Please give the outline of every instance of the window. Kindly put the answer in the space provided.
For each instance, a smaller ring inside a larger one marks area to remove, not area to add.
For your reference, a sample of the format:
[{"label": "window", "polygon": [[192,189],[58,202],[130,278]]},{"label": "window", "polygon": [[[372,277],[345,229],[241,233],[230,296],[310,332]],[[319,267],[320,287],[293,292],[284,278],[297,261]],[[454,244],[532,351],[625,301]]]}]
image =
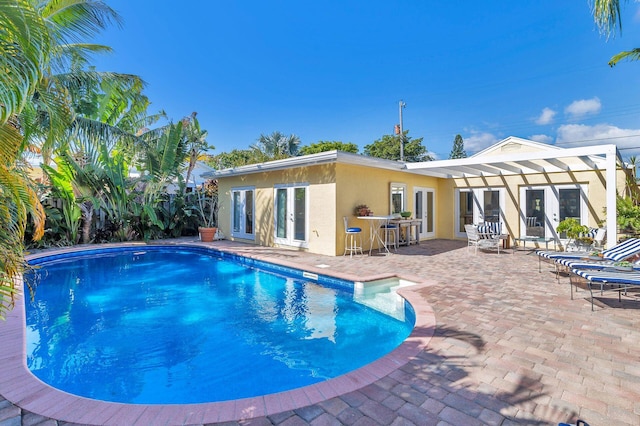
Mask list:
[{"label": "window", "polygon": [[392,214],[399,213],[406,210],[406,184],[398,183],[391,183],[390,188],[390,213]]},{"label": "window", "polygon": [[233,237],[249,239],[255,239],[254,222],[255,213],[254,202],[254,187],[249,188],[240,188],[232,189],[232,228],[231,232]]}]

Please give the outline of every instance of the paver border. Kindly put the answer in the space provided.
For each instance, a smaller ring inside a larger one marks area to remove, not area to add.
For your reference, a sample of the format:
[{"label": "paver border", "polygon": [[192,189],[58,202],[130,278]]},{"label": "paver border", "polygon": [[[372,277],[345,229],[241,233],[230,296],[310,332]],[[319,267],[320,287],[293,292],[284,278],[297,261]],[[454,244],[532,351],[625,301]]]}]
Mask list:
[{"label": "paver border", "polygon": [[[360,389],[386,376],[404,365],[426,348],[435,331],[436,322],[434,310],[416,291],[431,284],[427,281],[394,275],[398,278],[411,280],[415,285],[402,288],[399,292],[411,305],[415,312],[415,326],[408,338],[392,352],[377,360],[347,374],[319,383],[288,391],[256,397],[230,401],[194,404],[127,404],[95,400],[70,394],[47,385],[30,372],[26,364],[26,322],[22,282],[18,286],[21,296],[17,297],[12,311],[8,313],[5,323],[0,325],[0,366],[0,395],[22,409],[46,417],[67,422],[98,425],[139,424],[197,424],[243,420],[269,415],[310,405]],[[369,281],[392,276],[357,277],[272,258],[268,256],[248,256],[278,264],[351,281]],[[56,254],[98,248],[94,245],[56,250]],[[27,260],[51,254],[52,250],[46,253],[27,255]],[[102,246],[145,246],[140,243],[115,244]],[[163,242],[155,245],[172,245]],[[198,243],[188,243],[193,245],[206,246]],[[226,249],[215,247],[221,251]]]}]

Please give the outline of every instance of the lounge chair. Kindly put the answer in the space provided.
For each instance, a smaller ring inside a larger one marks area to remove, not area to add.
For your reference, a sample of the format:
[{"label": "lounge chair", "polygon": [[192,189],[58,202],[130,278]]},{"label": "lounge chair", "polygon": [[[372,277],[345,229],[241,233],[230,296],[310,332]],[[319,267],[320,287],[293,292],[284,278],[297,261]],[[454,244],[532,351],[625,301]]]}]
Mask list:
[{"label": "lounge chair", "polygon": [[640,254],[640,243],[633,240],[640,240],[638,239],[627,239],[610,249],[602,251],[600,256],[592,259],[591,253],[579,259],[576,259],[572,257],[560,257],[554,259],[555,263],[568,269],[576,268],[582,265],[588,267],[589,264],[594,264],[599,265],[600,268],[620,261],[627,260],[636,255]]},{"label": "lounge chair", "polygon": [[605,290],[605,286],[612,287],[607,290],[618,292],[618,298],[621,302],[621,292],[627,293],[627,290],[632,287],[640,287],[640,271],[635,269],[631,272],[622,272],[609,267],[602,269],[580,269],[572,268],[570,275],[571,299],[573,299],[573,286],[577,286],[582,282],[586,281],[589,292],[590,290],[591,304],[591,310],[594,311],[593,294],[593,284],[599,284],[601,295]]},{"label": "lounge chair", "polygon": [[587,256],[592,251],[603,251],[604,242],[606,235],[606,228],[598,228],[589,232],[593,232],[593,243],[589,250],[557,252],[558,251],[538,250],[536,251],[540,261],[552,262],[558,258],[582,258]]},{"label": "lounge chair", "polygon": [[[604,260],[617,261],[624,260],[636,254],[640,253],[640,239],[632,238],[624,241],[608,249],[603,250],[600,252],[601,256]],[[562,252],[538,250],[536,251],[539,261],[539,272],[541,272],[541,263],[544,261],[548,263],[554,263],[556,266],[556,272],[558,272],[558,265],[561,260],[566,259],[574,261],[589,257],[593,251],[601,251],[596,249],[591,251],[580,251]]]}]

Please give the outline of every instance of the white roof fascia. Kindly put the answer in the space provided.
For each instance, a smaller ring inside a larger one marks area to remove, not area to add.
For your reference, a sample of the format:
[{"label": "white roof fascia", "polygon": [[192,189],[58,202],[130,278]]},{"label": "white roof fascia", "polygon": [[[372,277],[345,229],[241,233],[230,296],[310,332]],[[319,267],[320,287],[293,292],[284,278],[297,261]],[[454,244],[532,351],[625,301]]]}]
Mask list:
[{"label": "white roof fascia", "polygon": [[[551,172],[566,170],[576,171],[581,170],[603,169],[605,162],[602,156],[612,152],[618,153],[614,144],[572,148],[559,148],[550,146],[548,150],[520,153],[513,153],[502,155],[488,156],[481,158],[472,157],[448,160],[441,160],[413,163],[406,163],[338,151],[331,151],[256,164],[221,170],[203,174],[203,177],[217,177],[241,175],[276,170],[314,165],[333,162],[379,168],[383,169],[401,171],[442,178],[456,178],[468,176],[484,176],[506,174],[521,174]],[[577,164],[564,162],[562,158],[581,158],[585,166],[581,167]],[[545,161],[554,166],[548,169],[532,161]],[[505,144],[514,139],[507,139]]]},{"label": "white roof fascia", "polygon": [[220,177],[241,175],[269,171],[280,170],[299,167],[306,167],[314,165],[330,163],[340,163],[379,168],[383,169],[400,171],[405,170],[405,163],[396,161],[333,150],[309,155],[294,157],[232,168],[218,170],[206,175],[209,177]]}]

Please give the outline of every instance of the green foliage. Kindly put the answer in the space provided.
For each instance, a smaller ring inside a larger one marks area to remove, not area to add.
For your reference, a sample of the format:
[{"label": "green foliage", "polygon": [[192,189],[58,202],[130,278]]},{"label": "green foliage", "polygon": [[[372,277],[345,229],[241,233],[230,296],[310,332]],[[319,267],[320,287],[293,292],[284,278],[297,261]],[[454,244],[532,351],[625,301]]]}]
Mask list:
[{"label": "green foliage", "polygon": [[62,204],[60,209],[60,213],[63,219],[63,224],[64,236],[67,242],[72,245],[77,243],[79,234],[81,213],[73,188],[73,181],[75,178],[73,167],[62,157],[58,157],[56,160],[57,169],[44,165],[42,166],[52,183],[52,194],[54,198],[60,200]]},{"label": "green foliage", "polygon": [[218,214],[219,206],[218,187],[217,180],[210,180],[205,182],[201,188],[197,188],[194,192],[190,194],[191,209],[192,211],[198,219],[199,226],[206,227],[218,227]]},{"label": "green foliage", "polygon": [[625,233],[636,234],[640,231],[640,205],[631,197],[622,197],[618,196],[616,205],[617,215],[617,223],[620,230]]},{"label": "green foliage", "polygon": [[354,153],[358,154],[358,146],[353,143],[345,143],[338,141],[319,141],[319,142],[300,148],[299,153],[301,155],[307,155],[336,150],[346,152]]},{"label": "green foliage", "polygon": [[449,154],[449,159],[453,159],[466,158],[467,156],[466,152],[464,149],[464,143],[463,138],[458,133],[455,137],[450,155]]},{"label": "green foliage", "polygon": [[567,237],[572,239],[576,239],[580,237],[580,235],[588,232],[589,228],[585,225],[581,225],[577,219],[573,218],[566,218],[559,223],[556,229],[557,233],[566,233]]},{"label": "green foliage", "polygon": [[[199,122],[196,117],[197,113],[193,112],[190,117],[183,119],[183,124],[186,140],[186,149],[188,157],[188,166],[185,179],[187,183],[190,181],[191,174],[201,154],[210,149],[214,149],[213,145],[209,145],[206,139],[208,135],[207,131],[201,129]],[[186,184],[184,189],[186,192]]]},{"label": "green foliage", "polygon": [[[593,0],[592,9],[594,20],[599,29],[601,34],[605,34],[607,38],[613,35],[616,30],[616,26],[621,33],[622,25],[620,0]],[[635,48],[629,51],[624,51],[617,54],[612,57],[609,62],[609,66],[614,66],[620,61],[626,59],[633,61],[640,59],[640,48]]]},{"label": "green foliage", "polygon": [[250,164],[255,164],[261,162],[264,157],[259,151],[252,149],[241,150],[237,149],[233,149],[231,152],[225,152],[212,156],[205,157],[203,161],[207,164],[218,170],[221,169],[239,167]]},{"label": "green foliage", "polygon": [[[364,147],[364,155],[392,160],[400,160],[400,135],[385,135],[380,139],[375,141],[371,144]],[[434,159],[427,153],[427,149],[422,144],[423,138],[412,139],[408,134],[408,130],[405,130],[403,135],[404,139],[404,160],[407,162],[413,162],[430,161]]]},{"label": "green foliage", "polygon": [[252,148],[263,154],[264,158],[260,161],[265,161],[281,159],[292,157],[298,155],[300,141],[299,137],[293,134],[287,136],[278,131],[274,131],[272,134],[268,135],[261,134],[256,144]]}]

